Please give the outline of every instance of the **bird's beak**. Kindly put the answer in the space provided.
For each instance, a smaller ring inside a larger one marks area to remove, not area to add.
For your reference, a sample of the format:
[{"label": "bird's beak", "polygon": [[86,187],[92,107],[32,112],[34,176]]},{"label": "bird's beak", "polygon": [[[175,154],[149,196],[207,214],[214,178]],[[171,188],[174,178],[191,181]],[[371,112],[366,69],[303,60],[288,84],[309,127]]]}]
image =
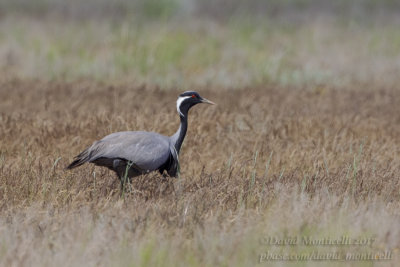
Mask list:
[{"label": "bird's beak", "polygon": [[201,103],[212,104],[210,105],[215,105],[215,103],[211,101],[204,98],[202,98],[201,101]]}]

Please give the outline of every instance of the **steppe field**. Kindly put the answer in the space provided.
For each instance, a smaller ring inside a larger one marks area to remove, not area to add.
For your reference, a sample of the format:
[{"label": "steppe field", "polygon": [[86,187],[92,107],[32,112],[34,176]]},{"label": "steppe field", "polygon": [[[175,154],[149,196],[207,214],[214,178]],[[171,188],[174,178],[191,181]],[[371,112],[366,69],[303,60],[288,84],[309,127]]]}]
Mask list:
[{"label": "steppe field", "polygon": [[[400,4],[396,1],[356,0],[352,1],[302,0],[279,1],[169,0],[113,0],[64,1],[60,0],[2,0],[0,4],[0,266],[400,266]],[[198,105],[190,110],[188,132],[180,154],[180,174],[178,178],[165,178],[155,171],[132,180],[133,191],[121,194],[119,181],[112,171],[89,164],[70,170],[64,169],[80,151],[107,134],[118,131],[143,130],[171,135],[180,127],[176,107],[177,95],[187,90],[195,90],[218,105]]]}]

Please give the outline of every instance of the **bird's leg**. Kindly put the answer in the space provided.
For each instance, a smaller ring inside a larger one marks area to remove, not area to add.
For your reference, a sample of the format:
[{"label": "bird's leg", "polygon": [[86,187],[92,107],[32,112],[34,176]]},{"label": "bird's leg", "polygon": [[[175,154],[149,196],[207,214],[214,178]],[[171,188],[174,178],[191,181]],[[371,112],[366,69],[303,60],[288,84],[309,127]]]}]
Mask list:
[{"label": "bird's leg", "polygon": [[121,196],[123,192],[127,192],[131,193],[132,191],[132,184],[130,179],[128,178],[124,179],[126,178],[123,177],[118,179],[120,179],[120,181],[121,187],[120,185],[121,194]]},{"label": "bird's leg", "polygon": [[131,180],[129,177],[127,180],[127,184],[125,186],[127,192],[132,193],[133,191]]},{"label": "bird's leg", "polygon": [[129,184],[129,180],[126,175],[124,175],[120,178],[121,186],[121,195],[123,198],[125,191],[126,193],[126,185]]},{"label": "bird's leg", "polygon": [[[123,197],[125,192],[132,192],[132,187],[129,175],[129,170],[131,167],[133,163],[134,162],[129,161],[128,162],[126,165],[124,172],[121,173],[121,179],[120,177],[121,183],[121,196]],[[128,190],[126,190],[127,188],[127,184],[128,186]]]}]

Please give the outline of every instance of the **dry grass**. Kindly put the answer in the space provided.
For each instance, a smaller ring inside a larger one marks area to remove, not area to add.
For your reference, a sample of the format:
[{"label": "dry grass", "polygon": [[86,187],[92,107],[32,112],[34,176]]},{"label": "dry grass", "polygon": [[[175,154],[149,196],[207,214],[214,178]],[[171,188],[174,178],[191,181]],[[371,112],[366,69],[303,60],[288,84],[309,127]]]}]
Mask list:
[{"label": "dry grass", "polygon": [[[399,5],[394,1],[357,0],[351,1],[292,0],[286,1],[164,0],[66,1],[60,0],[0,1],[0,266],[250,266],[254,265],[335,266],[398,266],[400,262],[400,92],[398,88],[400,65]],[[113,173],[105,169],[88,165],[69,171],[63,169],[83,148],[111,132],[127,130],[148,130],[170,135],[179,127],[175,104],[176,96],[185,89],[195,89],[218,106],[197,106],[190,111],[188,134],[181,152],[181,173],[179,179],[165,179],[156,173],[134,179],[132,193],[120,198],[119,183]],[[262,253],[300,255],[312,253],[375,253],[390,250],[393,259],[384,261],[274,261],[259,262]],[[347,237],[375,239],[369,246],[278,246],[265,244],[269,237],[284,238],[306,236],[314,239]]]},{"label": "dry grass", "polygon": [[[2,80],[0,88],[0,264],[6,266],[69,266],[73,265],[90,266],[188,266],[241,266],[257,264],[260,254],[268,250],[301,253],[316,249],[320,251],[368,251],[393,250],[393,259],[379,264],[396,266],[399,262],[398,253],[400,245],[400,162],[399,153],[400,133],[400,92],[394,88],[375,88],[356,84],[344,89],[326,87],[306,88],[280,88],[271,86],[233,90],[219,88],[197,89],[202,95],[218,103],[216,107],[196,106],[190,113],[188,134],[182,149],[180,179],[164,179],[155,173],[134,180],[134,193],[120,199],[118,181],[110,171],[87,165],[69,172],[63,169],[75,154],[95,140],[111,132],[126,130],[148,130],[170,135],[179,127],[174,103],[179,90],[167,91],[152,87],[112,85],[85,80],[73,83],[20,80]],[[374,237],[375,241],[371,247],[273,247],[260,243],[260,238],[266,236],[292,236],[337,237],[344,235]],[[343,262],[347,266],[374,266],[372,262]],[[320,266],[322,262],[296,262],[298,266],[311,265]]]},{"label": "dry grass", "polygon": [[61,19],[57,16],[41,18],[6,15],[0,18],[0,69],[2,73],[15,77],[31,79],[73,81],[79,79],[106,80],[112,83],[125,83],[144,84],[169,88],[186,88],[211,86],[238,89],[255,85],[276,84],[283,86],[311,86],[328,84],[337,88],[351,86],[355,83],[365,83],[388,87],[397,85],[400,63],[400,14],[390,21],[374,20],[364,23],[351,19],[309,15],[313,20],[304,19],[300,22],[288,20],[273,20],[269,17],[253,19],[237,17],[225,22],[199,18],[193,19],[175,18],[168,21],[138,21],[133,18],[115,22],[111,19],[89,20]]}]

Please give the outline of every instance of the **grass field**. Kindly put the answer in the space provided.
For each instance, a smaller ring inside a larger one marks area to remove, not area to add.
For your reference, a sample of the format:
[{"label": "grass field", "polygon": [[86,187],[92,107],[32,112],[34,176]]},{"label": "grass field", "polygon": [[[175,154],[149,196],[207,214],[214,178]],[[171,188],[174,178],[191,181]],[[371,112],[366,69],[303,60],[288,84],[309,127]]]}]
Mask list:
[{"label": "grass field", "polygon": [[[386,0],[387,7],[373,7],[384,14],[369,17],[361,14],[361,19],[333,15],[322,8],[314,20],[309,19],[306,10],[296,18],[288,7],[279,18],[245,15],[229,18],[204,4],[192,19],[174,14],[174,10],[183,8],[179,1],[162,1],[164,6],[150,4],[140,8],[152,19],[119,17],[98,11],[87,18],[77,11],[60,18],[58,8],[45,9],[58,1],[38,1],[39,7],[0,2],[0,100],[0,266],[363,266],[397,266],[400,262],[400,97],[399,83],[400,35],[396,9]],[[218,104],[214,106],[196,106],[190,112],[188,133],[181,151],[181,173],[178,179],[165,179],[155,172],[133,180],[133,192],[120,197],[119,183],[113,173],[103,168],[86,165],[68,172],[64,169],[76,154],[96,140],[112,132],[128,130],[148,130],[171,136],[179,126],[175,102],[178,94],[187,89],[193,89]],[[338,240],[344,237],[350,239],[352,244],[306,245],[304,240]],[[270,259],[281,255],[303,258],[290,261]],[[374,1],[356,1],[361,7]],[[277,245],[284,242],[298,242],[294,245]],[[215,14],[210,18],[199,11]],[[386,252],[387,259],[378,260]],[[374,259],[360,260],[368,255]]]}]

